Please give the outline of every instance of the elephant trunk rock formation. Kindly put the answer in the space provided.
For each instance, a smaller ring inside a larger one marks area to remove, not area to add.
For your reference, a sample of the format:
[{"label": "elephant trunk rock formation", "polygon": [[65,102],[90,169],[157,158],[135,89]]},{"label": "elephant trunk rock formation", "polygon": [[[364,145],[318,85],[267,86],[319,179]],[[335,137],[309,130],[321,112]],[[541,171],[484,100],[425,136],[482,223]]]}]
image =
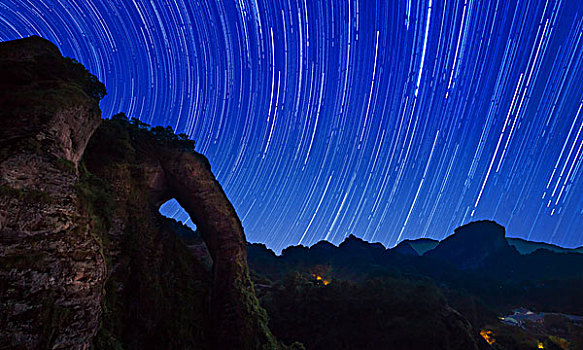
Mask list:
[{"label": "elephant trunk rock formation", "polygon": [[[105,93],[104,87],[77,62],[63,57],[52,43],[36,37],[0,44],[0,111],[3,125],[0,138],[0,347],[101,348],[209,348],[232,349],[276,348],[277,344],[268,329],[265,312],[259,307],[248,272],[244,232],[237,214],[211,171],[207,159],[192,150],[193,143],[163,128],[149,128],[136,120],[130,121],[120,115],[101,122],[98,103]],[[176,199],[197,225],[212,260],[211,270],[174,235],[171,221],[158,213],[159,205],[172,198]]]}]

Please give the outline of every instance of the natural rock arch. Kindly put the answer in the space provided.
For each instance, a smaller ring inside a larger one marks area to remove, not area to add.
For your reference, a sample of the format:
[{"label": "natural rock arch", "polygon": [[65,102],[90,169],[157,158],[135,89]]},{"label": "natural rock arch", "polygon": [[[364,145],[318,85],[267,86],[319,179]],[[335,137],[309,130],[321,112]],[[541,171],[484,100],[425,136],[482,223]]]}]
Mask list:
[{"label": "natural rock arch", "polygon": [[232,205],[212,173],[208,161],[200,155],[180,151],[167,154],[159,160],[163,171],[163,192],[154,192],[160,197],[154,198],[156,204],[165,202],[173,197],[190,216],[192,221],[197,225],[213,261],[213,280],[211,306],[214,329],[217,331],[217,341],[220,348],[232,347],[243,341],[240,337],[248,337],[252,334],[229,334],[233,331],[242,330],[253,315],[246,314],[251,310],[245,310],[245,294],[254,295],[253,288],[249,279],[246,261],[246,243],[242,225]]},{"label": "natural rock arch", "polygon": [[[212,172],[208,160],[202,155],[174,144],[162,142],[145,127],[133,124],[120,116],[103,123],[94,135],[84,156],[88,170],[112,184],[111,190],[117,203],[126,202],[137,192],[142,194],[139,200],[133,199],[132,206],[141,206],[154,216],[160,216],[159,207],[170,199],[175,199],[188,214],[197,227],[212,259],[211,318],[215,347],[222,349],[250,349],[267,344],[276,345],[267,327],[265,314],[258,304],[249,275],[246,259],[246,242],[243,228],[235,210]],[[128,214],[114,214],[114,221],[122,222]],[[114,237],[124,232],[113,232],[108,235]],[[123,231],[117,228],[128,226],[120,223],[114,230]]]}]

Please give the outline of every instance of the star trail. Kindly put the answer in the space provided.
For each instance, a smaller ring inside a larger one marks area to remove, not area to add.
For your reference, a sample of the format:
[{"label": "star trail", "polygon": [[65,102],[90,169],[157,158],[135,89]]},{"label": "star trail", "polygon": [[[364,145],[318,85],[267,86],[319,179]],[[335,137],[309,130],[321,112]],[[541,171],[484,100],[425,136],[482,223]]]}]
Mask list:
[{"label": "star trail", "polygon": [[[101,103],[104,118],[121,111],[152,125],[167,125],[196,139],[197,150],[209,158],[212,168],[241,217],[248,239],[279,251],[289,245],[310,245],[323,239],[339,244],[349,233],[391,247],[403,239],[425,237],[442,239],[460,225],[478,219],[494,219],[507,227],[507,235],[571,247],[583,245],[583,32],[583,3],[577,0],[488,1],[266,0],[0,0],[0,41],[38,35],[55,42],[64,54],[78,59],[105,83],[109,94]],[[175,201],[161,207],[166,215],[189,220]]]}]

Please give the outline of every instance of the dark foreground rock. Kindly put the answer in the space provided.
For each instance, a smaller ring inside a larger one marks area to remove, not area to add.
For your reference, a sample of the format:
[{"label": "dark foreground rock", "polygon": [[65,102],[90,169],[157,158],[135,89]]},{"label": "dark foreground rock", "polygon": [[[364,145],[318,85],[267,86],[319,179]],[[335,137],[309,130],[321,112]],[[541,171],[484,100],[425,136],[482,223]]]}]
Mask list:
[{"label": "dark foreground rock", "polygon": [[[0,119],[2,123],[0,148],[0,347],[40,348],[45,347],[68,348],[83,348],[89,343],[97,331],[107,270],[100,243],[88,223],[88,214],[80,204],[76,188],[79,161],[90,136],[100,123],[99,98],[84,84],[91,79],[89,74],[71,60],[64,59],[54,45],[42,39],[33,38],[0,44]],[[103,89],[101,85],[94,85],[93,89]]]},{"label": "dark foreground rock", "polygon": [[[247,269],[245,237],[239,218],[211,171],[208,161],[193,150],[193,142],[162,128],[149,128],[121,117],[101,123],[99,101],[105,94],[105,88],[76,61],[63,57],[52,43],[37,37],[0,44],[0,250],[0,348],[90,348],[201,348],[238,349],[274,348],[278,345],[267,328],[265,313],[258,305]],[[199,227],[212,261],[212,268],[198,260],[175,235],[169,222],[158,213],[159,206],[171,197],[179,201]]]}]

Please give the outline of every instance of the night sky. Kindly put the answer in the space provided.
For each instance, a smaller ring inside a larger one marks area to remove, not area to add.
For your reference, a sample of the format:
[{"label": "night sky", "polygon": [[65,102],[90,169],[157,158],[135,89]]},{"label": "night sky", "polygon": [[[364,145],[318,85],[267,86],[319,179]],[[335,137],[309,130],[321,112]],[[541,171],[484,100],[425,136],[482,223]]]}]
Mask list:
[{"label": "night sky", "polygon": [[[477,219],[494,219],[507,227],[507,235],[569,246],[583,245],[583,3],[579,0],[395,1],[347,0],[0,0],[0,41],[37,34],[56,43],[65,55],[77,58],[106,84],[109,95],[100,103],[105,118],[120,111],[153,125],[168,125],[195,138],[198,151],[208,156],[215,174],[241,217],[248,239],[278,250],[290,245],[310,245],[323,239],[339,244],[349,233],[390,247],[403,239],[425,237],[442,239],[460,225]],[[175,202],[163,205],[162,212],[183,220],[187,219]]]}]

